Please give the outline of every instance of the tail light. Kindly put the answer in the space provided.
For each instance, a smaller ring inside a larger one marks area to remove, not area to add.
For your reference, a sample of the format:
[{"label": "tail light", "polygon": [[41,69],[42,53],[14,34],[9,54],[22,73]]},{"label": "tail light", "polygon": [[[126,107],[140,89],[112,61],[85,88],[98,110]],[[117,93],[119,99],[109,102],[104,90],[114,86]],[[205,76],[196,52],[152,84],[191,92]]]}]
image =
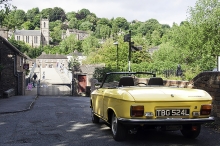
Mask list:
[{"label": "tail light", "polygon": [[131,106],[130,111],[131,117],[142,117],[144,114],[144,106],[140,105],[136,105],[138,106]]},{"label": "tail light", "polygon": [[203,105],[201,106],[200,115],[210,115],[211,113],[212,106],[210,104],[208,105]]}]

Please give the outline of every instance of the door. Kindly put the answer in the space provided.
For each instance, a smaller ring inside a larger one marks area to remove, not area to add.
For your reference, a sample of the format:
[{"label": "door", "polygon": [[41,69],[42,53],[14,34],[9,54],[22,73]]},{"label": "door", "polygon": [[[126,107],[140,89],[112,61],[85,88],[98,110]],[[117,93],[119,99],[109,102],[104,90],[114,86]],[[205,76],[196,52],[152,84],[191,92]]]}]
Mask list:
[{"label": "door", "polygon": [[86,79],[86,75],[78,75],[78,93],[85,93],[86,91],[86,86],[87,84]]}]

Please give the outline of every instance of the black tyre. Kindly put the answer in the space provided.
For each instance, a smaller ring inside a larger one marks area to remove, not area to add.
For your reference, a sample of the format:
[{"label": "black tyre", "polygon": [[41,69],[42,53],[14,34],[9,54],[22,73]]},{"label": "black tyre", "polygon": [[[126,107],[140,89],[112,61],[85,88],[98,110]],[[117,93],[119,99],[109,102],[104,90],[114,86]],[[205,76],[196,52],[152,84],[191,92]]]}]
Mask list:
[{"label": "black tyre", "polygon": [[100,118],[94,114],[93,108],[91,106],[91,112],[92,122],[95,123],[99,123]]},{"label": "black tyre", "polygon": [[[199,136],[201,128],[201,125],[199,124],[197,125],[183,125],[181,132],[184,137],[194,139]],[[192,126],[196,126],[197,127],[196,130],[192,130]]]},{"label": "black tyre", "polygon": [[122,141],[125,140],[126,136],[126,128],[120,123],[119,123],[117,118],[114,112],[112,115],[111,124],[111,128],[114,140],[118,141]]}]

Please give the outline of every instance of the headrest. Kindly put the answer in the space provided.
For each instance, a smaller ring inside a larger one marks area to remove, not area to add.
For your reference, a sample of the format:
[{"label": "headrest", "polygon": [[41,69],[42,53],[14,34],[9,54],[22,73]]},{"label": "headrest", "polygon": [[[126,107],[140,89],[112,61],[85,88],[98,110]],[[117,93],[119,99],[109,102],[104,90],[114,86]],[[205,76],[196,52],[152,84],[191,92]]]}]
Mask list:
[{"label": "headrest", "polygon": [[149,85],[163,85],[163,79],[159,77],[153,77],[149,79],[148,84]]},{"label": "headrest", "polygon": [[126,86],[134,86],[134,81],[132,77],[122,77],[119,82],[119,87]]}]

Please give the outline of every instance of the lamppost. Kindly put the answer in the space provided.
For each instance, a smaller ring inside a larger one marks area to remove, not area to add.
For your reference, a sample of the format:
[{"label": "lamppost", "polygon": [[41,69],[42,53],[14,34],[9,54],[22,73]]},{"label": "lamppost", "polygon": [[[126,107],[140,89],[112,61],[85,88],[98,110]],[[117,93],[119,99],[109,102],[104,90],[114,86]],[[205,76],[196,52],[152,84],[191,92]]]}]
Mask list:
[{"label": "lamppost", "polygon": [[115,42],[112,44],[116,45],[117,51],[117,71],[118,69],[118,42]]}]

